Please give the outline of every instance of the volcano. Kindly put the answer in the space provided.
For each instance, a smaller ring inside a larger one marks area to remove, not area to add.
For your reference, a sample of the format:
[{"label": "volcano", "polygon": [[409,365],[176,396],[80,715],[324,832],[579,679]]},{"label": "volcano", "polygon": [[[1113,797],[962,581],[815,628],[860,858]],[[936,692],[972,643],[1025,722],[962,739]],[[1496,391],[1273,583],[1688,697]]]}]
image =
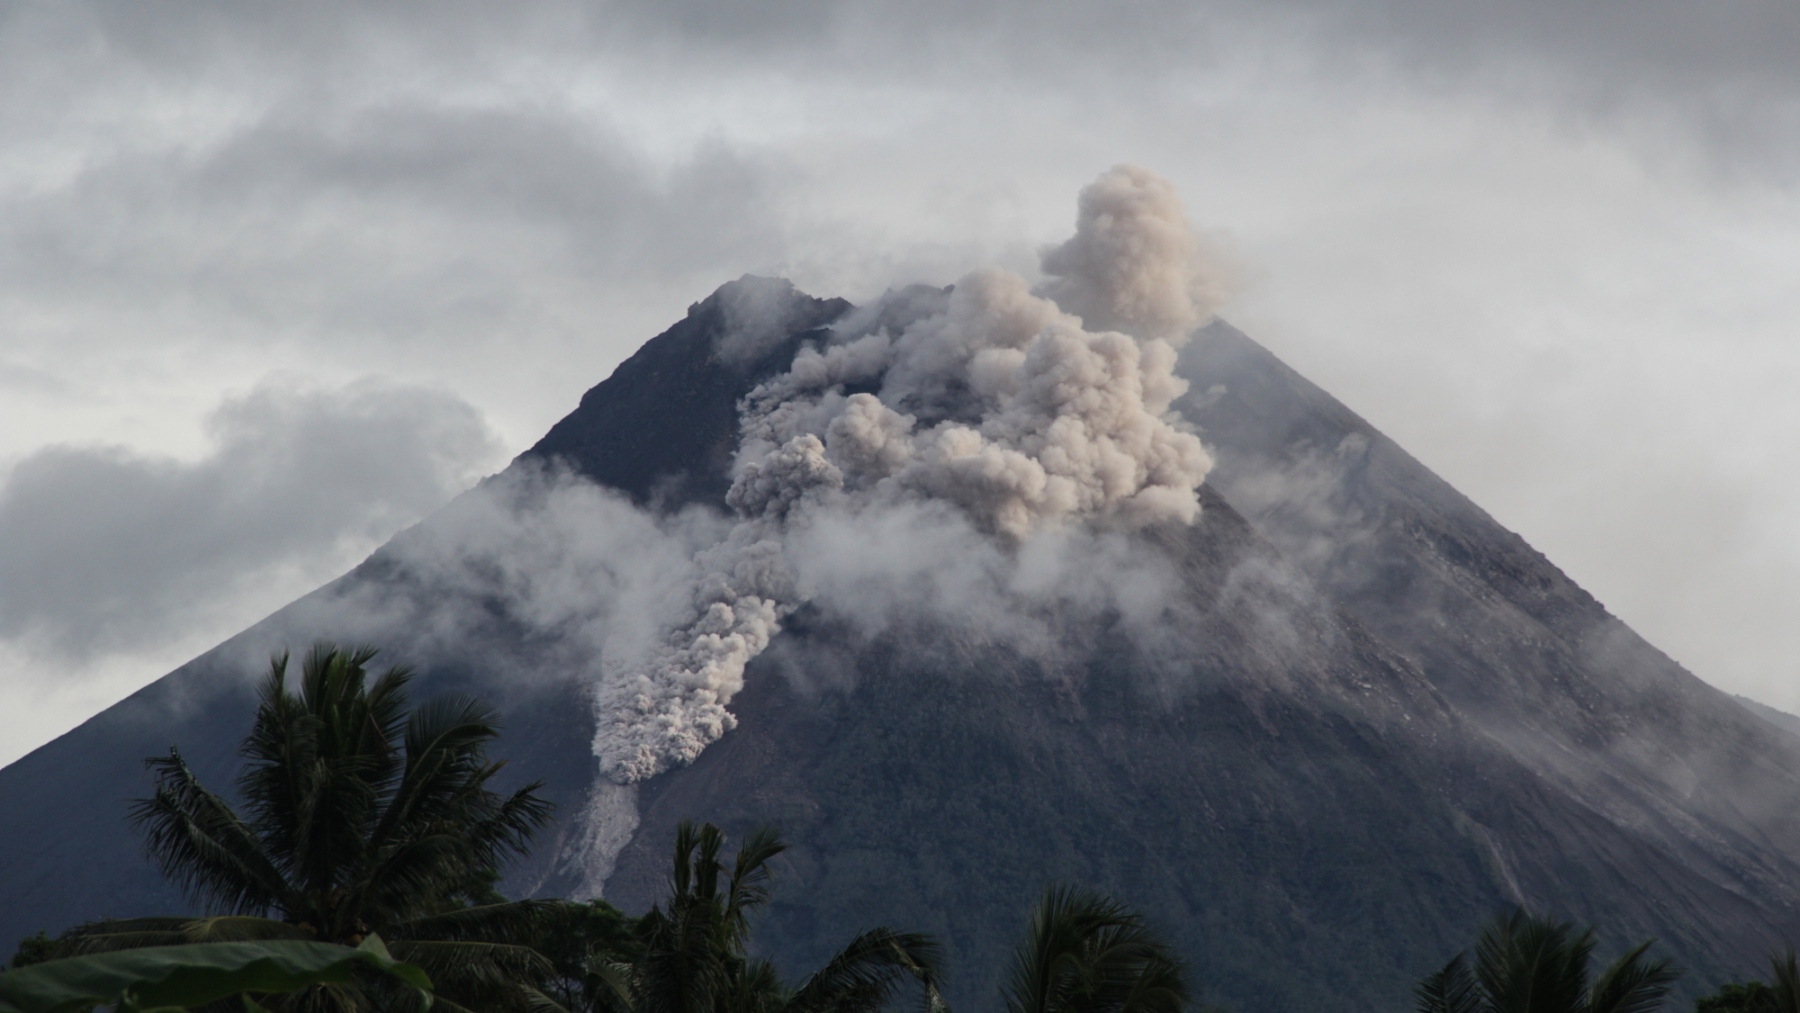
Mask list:
[{"label": "volcano", "polygon": [[[249,689],[271,650],[320,638],[373,641],[422,670],[416,693],[473,689],[503,708],[509,777],[546,780],[564,818],[506,883],[512,893],[603,896],[634,914],[659,898],[675,823],[694,817],[738,833],[774,824],[790,842],[758,943],[789,968],[810,966],[872,924],[929,932],[947,945],[952,1007],[992,1008],[1004,957],[1045,884],[1086,883],[1130,903],[1178,945],[1209,1001],[1237,1010],[1349,1010],[1408,1005],[1410,985],[1468,943],[1480,922],[1513,904],[1598,926],[1604,950],[1651,936],[1684,967],[1688,994],[1758,970],[1766,952],[1800,935],[1800,738],[1705,684],[1645,642],[1542,556],[1341,404],[1224,322],[1206,324],[1179,352],[1188,391],[1174,405],[1214,458],[1192,523],[1148,523],[1114,539],[1162,567],[1163,634],[1147,640],[1113,602],[1032,642],[926,610],[858,626],[835,601],[800,602],[728,703],[736,724],[692,758],[630,785],[631,818],[609,822],[595,749],[586,639],[569,623],[526,617],[502,595],[446,586],[419,563],[423,549],[485,536],[483,498],[531,499],[553,473],[597,485],[659,524],[699,524],[725,513],[744,399],[859,311],[772,280],[746,278],[723,287],[625,362],[503,474],[398,538],[352,571],[0,772],[0,940],[90,919],[182,911],[183,901],[142,858],[125,802],[147,788],[141,761],[176,744],[209,784],[227,786],[255,703]],[[483,551],[530,578],[503,539]]]}]

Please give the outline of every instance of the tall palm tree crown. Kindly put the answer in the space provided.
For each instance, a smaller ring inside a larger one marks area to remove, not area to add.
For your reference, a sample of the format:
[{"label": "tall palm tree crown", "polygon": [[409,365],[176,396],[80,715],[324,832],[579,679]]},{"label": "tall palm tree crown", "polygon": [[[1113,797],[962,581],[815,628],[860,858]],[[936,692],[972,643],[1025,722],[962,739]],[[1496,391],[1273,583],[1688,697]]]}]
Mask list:
[{"label": "tall palm tree crown", "polygon": [[1464,953],[1455,955],[1442,969],[1423,980],[1415,990],[1418,1013],[1651,1013],[1661,1007],[1679,973],[1667,959],[1645,959],[1653,940],[1639,944],[1590,979],[1590,965],[1596,942],[1591,928],[1577,932],[1572,924],[1538,917],[1516,910],[1487,924],[1477,942],[1472,966]]},{"label": "tall palm tree crown", "polygon": [[1793,947],[1789,946],[1784,953],[1772,953],[1769,958],[1772,980],[1771,997],[1776,1013],[1800,1013],[1800,962]]},{"label": "tall palm tree crown", "polygon": [[728,865],[722,855],[726,837],[716,826],[683,822],[677,829],[669,898],[638,921],[642,952],[623,973],[623,1000],[636,1013],[873,1013],[884,1008],[893,991],[909,980],[920,985],[926,1009],[942,1009],[937,987],[937,945],[925,936],[879,928],[864,932],[796,988],[786,986],[770,962],[747,956],[752,914],[770,898],[770,861],[786,848],[776,832],[764,828],[749,835]]},{"label": "tall palm tree crown", "polygon": [[368,933],[445,911],[457,891],[512,857],[523,854],[534,831],[550,820],[551,804],[537,796],[537,782],[504,796],[487,787],[502,765],[487,759],[484,746],[499,734],[493,709],[472,698],[446,695],[407,711],[408,669],[395,666],[371,681],[366,667],[377,652],[368,646],[348,651],[320,643],[304,659],[298,692],[288,689],[286,654],[274,658],[250,735],[242,748],[248,764],[238,780],[245,816],[200,783],[176,750],[149,762],[156,775],[156,793],[133,808],[153,860],[197,899],[236,914],[270,915],[324,941],[355,944]]},{"label": "tall palm tree crown", "polygon": [[[303,660],[297,693],[289,688],[287,655],[274,657],[251,731],[241,749],[247,765],[238,779],[243,814],[200,782],[176,750],[147,762],[156,775],[155,792],[132,809],[152,860],[211,915],[97,921],[71,929],[48,946],[57,956],[197,942],[298,939],[355,945],[378,933],[397,957],[430,973],[439,1009],[526,1009],[533,986],[555,979],[560,968],[541,951],[550,936],[579,930],[591,906],[558,901],[507,901],[491,888],[499,867],[525,851],[534,832],[550,820],[551,807],[532,784],[505,795],[488,787],[502,765],[487,758],[485,748],[499,733],[493,710],[472,698],[448,695],[408,709],[409,670],[396,666],[370,679],[371,647],[344,650],[321,642]],[[315,986],[279,1000],[282,1009],[330,1013],[410,1006],[388,984],[369,978],[358,983]]]},{"label": "tall palm tree crown", "polygon": [[1048,890],[1034,912],[1026,938],[1015,954],[1005,988],[1006,1013],[1180,1013],[1192,999],[1178,956],[1152,933],[1141,918],[1119,903],[1079,888],[1059,885]]}]

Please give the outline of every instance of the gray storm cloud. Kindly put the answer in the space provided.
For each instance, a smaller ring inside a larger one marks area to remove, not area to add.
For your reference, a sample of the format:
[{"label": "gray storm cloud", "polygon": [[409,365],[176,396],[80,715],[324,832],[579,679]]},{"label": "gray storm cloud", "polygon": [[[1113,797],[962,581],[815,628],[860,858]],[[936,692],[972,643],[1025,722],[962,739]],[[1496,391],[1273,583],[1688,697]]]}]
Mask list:
[{"label": "gray storm cloud", "polygon": [[1169,407],[1188,385],[1175,374],[1176,344],[1209,316],[1221,295],[1223,271],[1206,257],[1170,184],[1144,169],[1124,165],[1107,173],[1082,192],[1076,236],[1043,257],[1049,280],[1037,293],[1018,275],[991,269],[968,274],[948,291],[911,288],[839,323],[828,343],[801,349],[787,372],[760,385],[740,405],[740,442],[727,501],[739,519],[726,538],[694,557],[699,574],[687,620],[674,628],[641,668],[600,683],[595,750],[606,778],[625,785],[687,762],[734,725],[726,705],[742,687],[745,667],[779,633],[781,620],[800,603],[807,567],[792,547],[819,530],[934,507],[1009,552],[1075,525],[1122,532],[1154,524],[1191,524],[1200,516],[1198,489],[1213,463],[1200,439]]},{"label": "gray storm cloud", "polygon": [[221,406],[206,423],[212,450],[194,461],[147,455],[109,446],[52,446],[20,460],[0,487],[0,640],[18,642],[47,657],[75,661],[170,640],[199,613],[228,607],[286,569],[333,564],[347,552],[353,557],[446,501],[498,456],[497,442],[478,411],[454,395],[432,389],[367,381],[336,390],[266,384]]}]

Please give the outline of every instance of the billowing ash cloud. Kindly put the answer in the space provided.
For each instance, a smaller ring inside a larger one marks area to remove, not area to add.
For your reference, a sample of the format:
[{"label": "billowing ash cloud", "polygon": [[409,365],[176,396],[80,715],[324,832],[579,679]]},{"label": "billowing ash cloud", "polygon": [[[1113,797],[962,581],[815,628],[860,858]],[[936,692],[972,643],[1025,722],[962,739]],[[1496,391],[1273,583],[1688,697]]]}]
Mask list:
[{"label": "billowing ash cloud", "polygon": [[1145,169],[1122,164],[1081,191],[1076,236],[1043,256],[1042,269],[1051,278],[1042,292],[1093,330],[1112,329],[1143,337],[1161,337],[1180,343],[1195,328],[1204,323],[1226,299],[1231,275],[1216,254],[1205,253],[1172,183]]},{"label": "billowing ash cloud", "polygon": [[1075,526],[1121,532],[1156,524],[1193,524],[1200,512],[1197,491],[1213,462],[1198,437],[1169,407],[1187,388],[1175,374],[1175,345],[1209,316],[1222,296],[1224,272],[1204,255],[1170,184],[1144,169],[1126,166],[1112,170],[1082,192],[1076,236],[1043,256],[1047,282],[1035,293],[1023,277],[996,270],[976,271],[947,290],[908,288],[839,323],[828,342],[801,349],[786,372],[761,384],[740,405],[740,442],[727,501],[739,519],[726,538],[695,555],[699,579],[686,617],[637,671],[601,682],[595,750],[605,777],[626,785],[690,760],[734,724],[726,705],[742,687],[745,665],[767,646],[804,595],[806,570],[794,549],[820,530],[879,518],[935,516],[966,526],[1013,558]]}]

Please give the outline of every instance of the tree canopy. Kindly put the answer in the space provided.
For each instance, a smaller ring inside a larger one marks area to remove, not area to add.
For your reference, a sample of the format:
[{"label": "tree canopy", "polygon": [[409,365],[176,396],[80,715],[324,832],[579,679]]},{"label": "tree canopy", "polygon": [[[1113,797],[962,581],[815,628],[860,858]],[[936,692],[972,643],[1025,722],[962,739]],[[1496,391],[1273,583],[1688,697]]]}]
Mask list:
[{"label": "tree canopy", "polygon": [[1473,962],[1462,952],[1419,984],[1415,991],[1417,1013],[1652,1013],[1661,1007],[1678,973],[1667,959],[1648,959],[1649,940],[1637,945],[1595,975],[1589,971],[1596,940],[1592,928],[1577,930],[1573,924],[1514,911],[1490,921],[1482,930],[1474,948]]}]

